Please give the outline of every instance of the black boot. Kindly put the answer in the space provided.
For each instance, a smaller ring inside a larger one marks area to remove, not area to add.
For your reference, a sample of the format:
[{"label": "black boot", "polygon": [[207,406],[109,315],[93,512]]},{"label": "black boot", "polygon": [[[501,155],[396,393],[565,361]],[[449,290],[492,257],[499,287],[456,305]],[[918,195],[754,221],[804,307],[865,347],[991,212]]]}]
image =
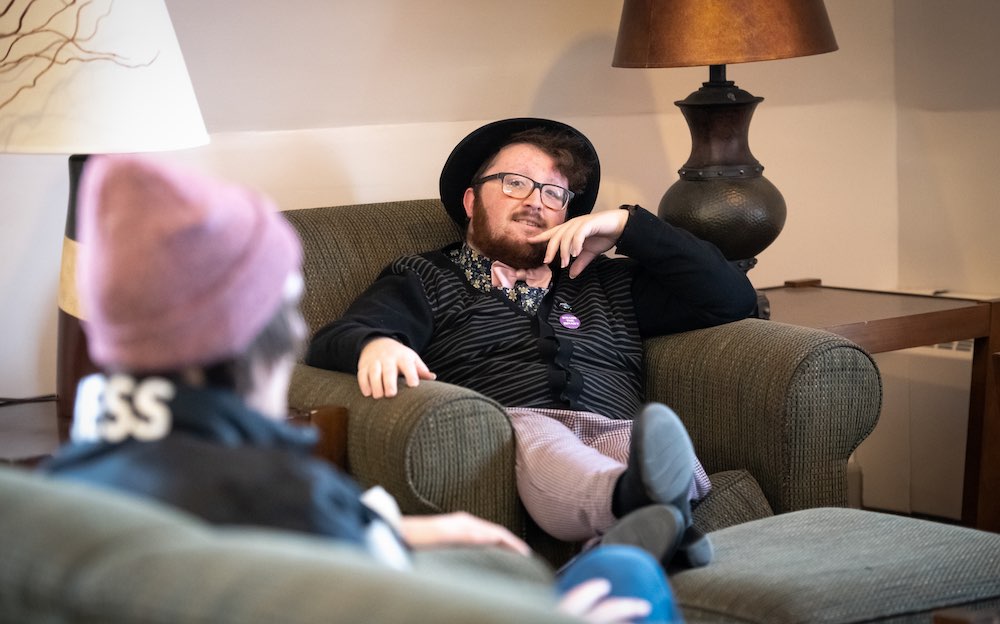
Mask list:
[{"label": "black boot", "polygon": [[714,557],[714,549],[709,536],[691,524],[684,532],[676,550],[676,554],[669,563],[671,571],[688,568],[702,567],[711,563]]},{"label": "black boot", "polygon": [[714,557],[714,548],[710,540],[709,536],[693,525],[693,519],[690,501],[685,495],[683,500],[678,502],[677,507],[684,520],[685,529],[678,545],[676,555],[670,563],[670,571],[688,568],[702,567],[709,564]]},{"label": "black boot", "polygon": [[680,511],[675,506],[654,504],[643,507],[628,514],[615,523],[601,538],[600,544],[626,544],[639,547],[654,556],[664,568],[673,560],[682,539],[686,535],[684,519]]},{"label": "black boot", "polygon": [[[612,512],[620,518],[639,508],[656,503],[676,506],[680,510],[689,509],[688,496],[693,477],[694,465],[694,453],[693,446],[684,426],[674,412],[662,404],[652,403],[645,406],[634,419],[628,465],[616,484],[612,499]],[[685,514],[685,527],[690,524],[690,512]]]}]

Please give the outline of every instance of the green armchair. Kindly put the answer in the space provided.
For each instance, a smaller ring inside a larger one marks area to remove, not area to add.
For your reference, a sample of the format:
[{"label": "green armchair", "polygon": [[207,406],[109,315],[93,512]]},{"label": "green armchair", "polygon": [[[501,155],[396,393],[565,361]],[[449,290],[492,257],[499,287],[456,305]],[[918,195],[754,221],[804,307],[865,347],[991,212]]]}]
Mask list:
[{"label": "green armchair", "polygon": [[[879,371],[867,353],[846,339],[820,331],[748,318],[722,326],[648,340],[645,346],[647,399],[668,403],[685,423],[714,486],[711,494],[695,509],[695,521],[705,532],[779,513],[821,506],[847,506],[847,457],[874,427],[882,401]],[[543,553],[553,552],[552,540],[535,528],[518,500],[515,483],[513,430],[501,405],[473,391],[441,382],[422,382],[418,388],[402,388],[397,398],[376,401],[361,396],[355,377],[298,364],[289,391],[291,408],[301,411],[324,405],[342,405],[349,410],[347,451],[350,472],[365,486],[381,484],[396,497],[405,513],[436,513],[462,509],[509,527]],[[303,239],[306,290],[302,310],[312,331],[340,315],[391,260],[403,254],[433,250],[460,239],[461,233],[437,200],[415,200],[386,203],[306,209],[284,213]]]}]

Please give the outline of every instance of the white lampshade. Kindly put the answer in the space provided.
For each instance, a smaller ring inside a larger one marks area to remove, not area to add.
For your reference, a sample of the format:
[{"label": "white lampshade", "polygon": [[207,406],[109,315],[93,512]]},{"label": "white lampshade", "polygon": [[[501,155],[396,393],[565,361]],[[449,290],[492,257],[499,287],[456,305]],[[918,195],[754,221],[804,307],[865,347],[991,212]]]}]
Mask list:
[{"label": "white lampshade", "polygon": [[[15,153],[83,154],[160,151],[205,145],[209,139],[164,0],[100,0],[68,6],[64,0],[19,0],[0,19],[0,33],[15,33],[22,15],[24,19],[18,35],[7,34],[0,37],[0,52],[9,53],[0,63],[0,151]],[[73,32],[79,22],[80,48],[65,44],[65,36]],[[59,31],[63,36],[45,32],[27,34],[39,29]],[[28,58],[34,52],[50,58]]]},{"label": "white lampshade", "polygon": [[69,155],[70,189],[60,277],[57,355],[57,417],[61,423],[71,420],[77,381],[95,368],[87,355],[74,276],[78,244],[75,231],[76,191],[85,160],[92,154],[133,153],[182,149],[205,144],[209,140],[164,0],[8,0],[0,20],[0,152]]}]

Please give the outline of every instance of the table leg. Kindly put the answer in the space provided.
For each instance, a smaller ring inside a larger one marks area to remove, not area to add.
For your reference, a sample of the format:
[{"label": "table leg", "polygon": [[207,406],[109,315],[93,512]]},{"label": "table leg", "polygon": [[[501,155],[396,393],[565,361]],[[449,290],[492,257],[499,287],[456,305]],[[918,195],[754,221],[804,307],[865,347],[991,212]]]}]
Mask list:
[{"label": "table leg", "polygon": [[1000,532],[1000,498],[996,494],[1000,489],[1000,300],[991,301],[990,331],[988,336],[976,339],[974,348],[972,376],[970,390],[970,406],[966,458],[965,484],[963,499],[963,522],[968,525],[995,532]]}]

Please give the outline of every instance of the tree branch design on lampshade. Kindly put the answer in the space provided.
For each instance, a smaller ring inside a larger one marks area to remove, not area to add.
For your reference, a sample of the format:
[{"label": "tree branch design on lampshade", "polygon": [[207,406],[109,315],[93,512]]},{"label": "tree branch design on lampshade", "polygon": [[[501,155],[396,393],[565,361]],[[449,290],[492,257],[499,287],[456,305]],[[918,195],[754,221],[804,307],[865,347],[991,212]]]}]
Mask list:
[{"label": "tree branch design on lampshade", "polygon": [[[164,0],[9,0],[0,18],[0,54],[5,56],[0,72],[0,101],[8,102],[0,111],[0,150],[11,153],[76,154],[139,152],[181,149],[208,143],[208,136]],[[22,90],[26,82],[34,85]]]},{"label": "tree branch design on lampshade", "polygon": [[79,308],[75,283],[76,234],[75,209],[76,189],[87,155],[101,153],[131,153],[182,149],[207,144],[209,139],[164,0],[7,0],[0,10],[0,133],[0,151],[9,153],[58,154],[69,155],[70,193],[60,275],[56,386],[60,424],[70,421],[78,379],[95,368],[86,353],[86,340],[79,326],[85,312]]},{"label": "tree branch design on lampshade", "polygon": [[[110,62],[123,67],[137,67],[148,66],[156,60],[158,53],[146,62],[134,63],[116,53],[90,49],[87,45],[95,36],[102,20],[110,14],[110,3],[104,13],[91,20],[87,20],[87,9],[93,5],[92,1],[72,2],[58,6],[42,6],[38,0],[33,0],[18,8],[12,1],[0,14],[0,18],[15,14],[19,25],[19,30],[0,32],[0,74],[16,75],[18,82],[7,88],[7,98],[0,102],[0,109],[4,108],[26,90],[36,87],[39,81],[55,68],[77,62]],[[58,27],[61,21],[70,27],[66,32]],[[40,9],[51,13],[36,16]],[[85,31],[85,25],[88,21],[91,27],[89,32]],[[25,27],[25,23],[38,25]],[[17,13],[11,11],[19,8]]]},{"label": "tree branch design on lampshade", "polygon": [[728,258],[747,271],[756,264],[756,256],[776,239],[785,222],[786,208],[781,192],[762,175],[764,167],[753,157],[748,144],[749,123],[755,108],[764,98],[756,97],[726,79],[726,64],[789,58],[831,52],[838,48],[823,0],[625,0],[612,65],[627,68],[710,66],[709,81],[685,99],[677,102],[691,131],[692,150],[675,183],[665,192],[658,209],[660,217],[716,244]]}]

